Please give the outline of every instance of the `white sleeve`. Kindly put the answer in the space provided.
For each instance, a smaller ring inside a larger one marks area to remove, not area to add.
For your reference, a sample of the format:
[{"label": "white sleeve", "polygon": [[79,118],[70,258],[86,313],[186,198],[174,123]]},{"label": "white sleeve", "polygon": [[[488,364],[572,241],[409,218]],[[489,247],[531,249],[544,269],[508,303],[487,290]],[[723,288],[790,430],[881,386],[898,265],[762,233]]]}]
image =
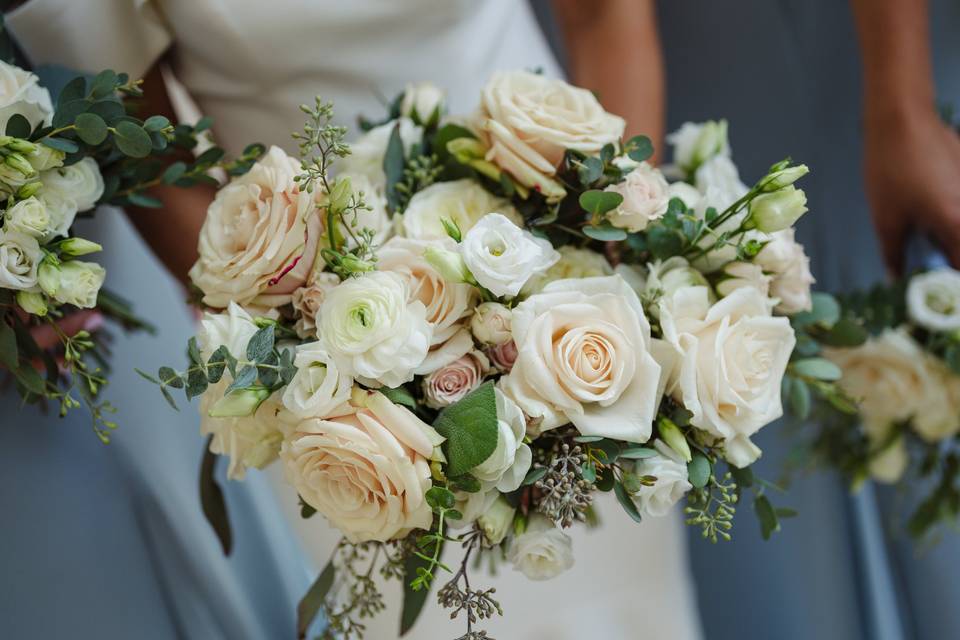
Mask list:
[{"label": "white sleeve", "polygon": [[126,72],[133,78],[141,78],[171,44],[173,38],[154,0],[29,0],[6,15],[6,24],[33,65],[58,64],[78,71],[97,72],[109,68],[119,72]]}]

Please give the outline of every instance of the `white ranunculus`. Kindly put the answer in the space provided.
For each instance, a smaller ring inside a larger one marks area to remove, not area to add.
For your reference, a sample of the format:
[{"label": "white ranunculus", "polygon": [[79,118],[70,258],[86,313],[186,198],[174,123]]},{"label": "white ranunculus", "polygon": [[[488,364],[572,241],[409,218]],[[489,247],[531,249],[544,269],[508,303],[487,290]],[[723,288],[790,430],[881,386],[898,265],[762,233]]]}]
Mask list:
[{"label": "white ranunculus", "polygon": [[613,275],[614,270],[607,259],[603,254],[587,249],[575,247],[571,245],[564,245],[557,249],[560,259],[541,275],[533,277],[524,288],[522,294],[529,295],[539,291],[550,282],[566,279],[606,276]]},{"label": "white ranunculus", "polygon": [[529,446],[523,442],[526,432],[526,421],[522,410],[499,389],[495,389],[498,426],[498,437],[496,449],[484,462],[472,469],[471,474],[486,485],[494,487],[502,493],[509,493],[519,488],[532,463],[532,452]]},{"label": "white ranunculus", "polygon": [[409,153],[413,145],[420,143],[423,135],[422,128],[414,124],[412,120],[404,117],[375,127],[350,144],[351,154],[337,161],[338,173],[354,175],[363,174],[376,186],[382,189],[386,187],[386,178],[383,168],[383,163],[388,143],[394,128],[398,126],[405,153]]},{"label": "white ranunculus", "polygon": [[400,105],[400,113],[418,123],[425,125],[434,121],[438,121],[444,109],[445,91],[430,82],[425,81],[406,85]]},{"label": "white ranunculus", "polygon": [[730,150],[727,138],[727,124],[725,120],[700,123],[686,122],[680,128],[666,137],[667,142],[673,146],[673,162],[687,173],[693,173],[704,161],[717,156],[729,156]]},{"label": "white ranunculus", "polygon": [[62,262],[60,267],[59,280],[54,297],[60,304],[69,304],[82,308],[90,309],[95,307],[97,303],[97,297],[106,275],[105,269],[99,264],[74,260]]},{"label": "white ranunculus", "polygon": [[601,436],[632,442],[644,442],[649,438],[660,397],[661,367],[651,354],[650,327],[637,294],[618,276],[555,281],[514,308],[512,332],[519,353],[510,374],[501,379],[502,389],[533,421],[531,431],[544,431],[571,422],[582,435]]},{"label": "white ranunculus", "polygon": [[532,515],[525,531],[513,539],[509,553],[509,559],[513,566],[530,580],[541,581],[551,579],[570,569],[574,563],[571,538],[555,526],[553,522],[539,514]]},{"label": "white ranunculus", "polygon": [[454,404],[480,385],[486,372],[489,368],[489,362],[486,356],[478,351],[472,350],[451,363],[439,368],[424,377],[422,383],[425,404],[431,408],[438,409]]},{"label": "white ranunculus", "polygon": [[340,371],[368,383],[394,387],[411,380],[417,367],[423,363],[432,341],[432,328],[426,316],[426,308],[420,300],[412,300],[407,281],[399,274],[379,271],[346,280],[327,294],[318,324],[318,336]]},{"label": "white ranunculus", "polygon": [[420,301],[426,309],[426,318],[432,328],[433,336],[431,344],[435,345],[446,342],[461,328],[476,301],[477,289],[469,284],[448,281],[424,256],[428,248],[443,248],[453,253],[456,245],[451,239],[428,241],[397,237],[390,240],[377,251],[378,269],[398,274],[406,281],[411,299]]},{"label": "white ranunculus", "polygon": [[671,448],[658,439],[653,444],[659,454],[636,462],[635,473],[640,476],[648,475],[657,478],[652,486],[642,485],[636,491],[631,493],[631,497],[642,517],[660,517],[666,515],[671,509],[692,487],[688,479],[687,465]]},{"label": "white ranunculus", "polygon": [[319,342],[302,343],[297,346],[294,361],[297,371],[293,378],[283,391],[282,400],[284,407],[298,419],[323,418],[333,413],[338,406],[350,399],[353,385],[353,379],[340,373],[332,359]]},{"label": "white ranunculus", "polygon": [[908,314],[913,322],[929,330],[939,332],[947,332],[960,329],[960,272],[946,267],[925,273],[916,275],[910,279],[907,289],[906,298]]},{"label": "white ranunculus", "polygon": [[752,288],[756,290],[764,297],[769,297],[772,277],[764,273],[764,269],[758,264],[740,261],[733,261],[724,266],[722,279],[716,284],[716,292],[724,298],[740,288]]},{"label": "white ranunculus", "polygon": [[484,302],[476,307],[470,321],[470,325],[473,335],[479,342],[489,345],[499,345],[512,339],[511,328],[512,311],[503,304],[496,302]]},{"label": "white ranunculus", "polygon": [[17,290],[28,290],[36,286],[38,282],[38,270],[39,264],[43,257],[42,251],[36,239],[32,236],[19,232],[0,228],[0,287]]},{"label": "white ranunculus", "polygon": [[18,231],[39,238],[46,236],[51,230],[52,222],[50,214],[43,202],[35,197],[30,197],[16,203],[3,214],[6,228],[12,231]]},{"label": "white ranunculus", "polygon": [[50,217],[50,230],[46,240],[61,236],[67,236],[78,212],[78,207],[75,201],[66,194],[56,190],[41,189],[35,196],[42,201]]},{"label": "white ranunculus", "polygon": [[511,528],[516,511],[502,496],[498,496],[493,503],[477,521],[479,526],[483,533],[487,543],[492,546],[498,545],[505,539]]},{"label": "white ranunculus", "polygon": [[660,317],[664,338],[675,350],[679,357],[670,384],[673,396],[693,414],[691,422],[694,426],[726,440],[727,453],[733,463],[743,467],[760,453],[748,440],[752,434],[782,415],[781,382],[795,343],[794,331],[785,317],[771,317],[771,302],[752,287],[739,289],[711,306],[706,287],[690,287],[676,292],[669,301],[660,301]]},{"label": "white ranunculus", "polygon": [[[338,175],[338,180],[349,179],[351,191],[358,196],[362,192],[364,204],[367,208],[358,210],[345,216],[348,229],[344,229],[342,222],[340,227],[348,249],[356,249],[362,230],[372,231],[372,244],[376,247],[382,246],[393,233],[393,224],[387,212],[387,201],[383,187],[376,186],[366,174],[352,174],[344,172]],[[323,220],[325,230],[327,221]]]},{"label": "white ranunculus", "polygon": [[442,440],[431,427],[423,423],[410,411],[393,403],[378,392],[357,391],[351,403],[326,419],[312,418],[300,421],[284,440],[280,455],[284,463],[287,478],[305,502],[319,511],[352,542],[385,541],[403,537],[412,529],[428,529],[434,517],[424,495],[431,486],[430,461],[434,449]]},{"label": "white ranunculus", "polygon": [[50,124],[53,113],[53,108],[48,90],[40,85],[38,77],[34,74],[18,67],[4,62],[0,62],[0,131],[5,131],[9,120],[14,114],[20,114],[26,118],[33,130],[40,124]]},{"label": "white ranunculus", "polygon": [[232,301],[244,305],[275,307],[290,302],[294,291],[304,284],[313,268],[323,224],[312,195],[300,190],[294,179],[301,171],[299,162],[277,147],[273,147],[249,171],[220,189],[208,210],[199,239],[199,259],[189,272],[192,282],[204,292],[203,302],[209,306],[224,308]]},{"label": "white ranunculus", "polygon": [[304,286],[297,289],[293,292],[291,300],[294,309],[297,314],[295,329],[301,338],[316,337],[316,323],[324,300],[328,292],[340,283],[340,278],[335,273],[322,271],[313,275]]},{"label": "white ranunculus", "polygon": [[658,219],[666,213],[670,198],[668,183],[661,172],[644,162],[627,174],[622,182],[608,186],[605,191],[617,193],[623,197],[622,203],[615,209],[607,214],[607,219],[612,226],[635,232],[643,231],[651,221]]},{"label": "white ranunculus", "polygon": [[236,303],[230,303],[225,311],[217,313],[206,311],[200,321],[200,328],[197,334],[197,342],[199,350],[205,361],[221,346],[225,346],[232,356],[238,359],[245,359],[248,342],[259,329],[250,314]]},{"label": "white ranunculus", "polygon": [[773,276],[769,293],[778,300],[776,311],[789,315],[812,309],[811,286],[815,281],[810,271],[809,262],[802,245],[794,240],[794,229],[787,229],[771,234],[769,240],[753,261],[762,267],[764,271]]},{"label": "white ranunculus", "polygon": [[596,156],[605,144],[617,142],[623,134],[626,122],[620,117],[607,113],[590,91],[570,85],[563,81],[524,71],[496,72],[482,90],[478,127],[488,148],[487,159],[512,175],[520,184],[539,191],[548,197],[562,197],[566,191],[553,177],[567,149],[574,150]]},{"label": "white ranunculus", "polygon": [[223,399],[225,390],[231,381],[228,371],[217,384],[209,386],[200,397],[201,434],[213,436],[210,443],[210,451],[219,455],[225,455],[229,459],[227,478],[234,480],[244,479],[247,468],[263,468],[277,458],[283,436],[278,415],[282,408],[275,396],[264,401],[253,414],[237,417],[211,417],[210,413],[214,406]]},{"label": "white ranunculus", "polygon": [[61,198],[71,200],[76,206],[79,211],[91,210],[104,193],[104,183],[98,165],[94,159],[87,157],[71,165],[42,172],[40,178],[43,185],[41,193],[52,191],[56,192]]},{"label": "white ranunculus", "polygon": [[490,213],[465,234],[459,247],[467,265],[477,282],[496,296],[516,296],[531,277],[545,272],[560,259],[560,255],[547,240],[533,236],[530,232],[520,228],[509,219],[498,213]]},{"label": "white ranunculus", "polygon": [[494,195],[474,180],[468,179],[460,180],[435,183],[416,193],[411,199],[402,216],[396,218],[401,235],[420,240],[432,240],[450,237],[442,224],[443,218],[456,224],[464,235],[478,222],[489,213],[497,212],[505,216],[518,225],[522,223],[522,218],[510,201]]}]

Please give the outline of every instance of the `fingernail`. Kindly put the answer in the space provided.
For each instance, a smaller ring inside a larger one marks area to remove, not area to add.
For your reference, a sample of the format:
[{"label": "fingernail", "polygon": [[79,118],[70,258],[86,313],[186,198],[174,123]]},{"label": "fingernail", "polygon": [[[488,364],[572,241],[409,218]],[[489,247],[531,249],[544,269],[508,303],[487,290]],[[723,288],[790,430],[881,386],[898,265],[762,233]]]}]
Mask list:
[{"label": "fingernail", "polygon": [[102,314],[94,312],[83,322],[83,329],[91,333],[100,329],[104,323],[104,317]]}]

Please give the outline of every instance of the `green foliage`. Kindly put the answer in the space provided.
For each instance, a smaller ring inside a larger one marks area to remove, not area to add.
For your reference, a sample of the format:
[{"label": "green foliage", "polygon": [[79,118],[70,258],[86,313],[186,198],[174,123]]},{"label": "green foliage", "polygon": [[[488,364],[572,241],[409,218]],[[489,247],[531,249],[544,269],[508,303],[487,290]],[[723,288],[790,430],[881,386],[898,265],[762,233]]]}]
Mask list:
[{"label": "green foliage", "polygon": [[624,150],[630,159],[639,162],[646,161],[653,155],[654,149],[652,142],[647,136],[640,135],[630,138],[624,145]]},{"label": "green foliage", "polygon": [[694,488],[701,489],[705,487],[712,473],[711,463],[707,457],[699,452],[695,452],[691,460],[687,465],[689,481]]},{"label": "green foliage", "polygon": [[306,633],[318,614],[323,608],[324,604],[336,577],[336,569],[331,559],[298,604],[297,611],[297,626],[298,638],[305,638]]},{"label": "green foliage", "polygon": [[232,550],[233,536],[223,492],[215,476],[217,455],[210,451],[212,436],[207,439],[201,464],[199,480],[201,505],[204,515],[216,534],[224,554],[229,556]]},{"label": "green foliage", "polygon": [[442,446],[448,462],[446,473],[450,476],[459,476],[465,474],[486,460],[496,449],[498,434],[498,425],[493,381],[488,381],[454,404],[443,409],[432,425],[446,440]]},{"label": "green foliage", "polygon": [[614,493],[619,503],[627,514],[636,522],[639,523],[642,521],[642,517],[624,485],[622,481],[615,481],[614,486]]}]

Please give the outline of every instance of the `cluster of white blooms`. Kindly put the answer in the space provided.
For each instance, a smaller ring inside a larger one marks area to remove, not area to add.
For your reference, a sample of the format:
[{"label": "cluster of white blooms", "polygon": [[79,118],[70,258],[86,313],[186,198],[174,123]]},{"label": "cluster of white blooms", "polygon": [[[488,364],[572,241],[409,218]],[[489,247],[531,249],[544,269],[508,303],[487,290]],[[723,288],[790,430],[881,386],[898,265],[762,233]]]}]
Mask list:
[{"label": "cluster of white blooms", "polygon": [[[102,249],[95,243],[69,235],[77,213],[93,208],[104,193],[104,184],[96,161],[88,157],[64,167],[64,152],[50,147],[9,136],[0,136],[0,188],[5,204],[0,217],[0,287],[15,291],[18,304],[25,312],[40,316],[46,315],[52,305],[71,305],[82,308],[93,308],[106,273],[100,265],[75,259]],[[53,112],[49,92],[39,85],[36,75],[0,61],[0,131],[6,130],[8,121],[16,115],[24,117],[32,128],[50,124]]]}]

